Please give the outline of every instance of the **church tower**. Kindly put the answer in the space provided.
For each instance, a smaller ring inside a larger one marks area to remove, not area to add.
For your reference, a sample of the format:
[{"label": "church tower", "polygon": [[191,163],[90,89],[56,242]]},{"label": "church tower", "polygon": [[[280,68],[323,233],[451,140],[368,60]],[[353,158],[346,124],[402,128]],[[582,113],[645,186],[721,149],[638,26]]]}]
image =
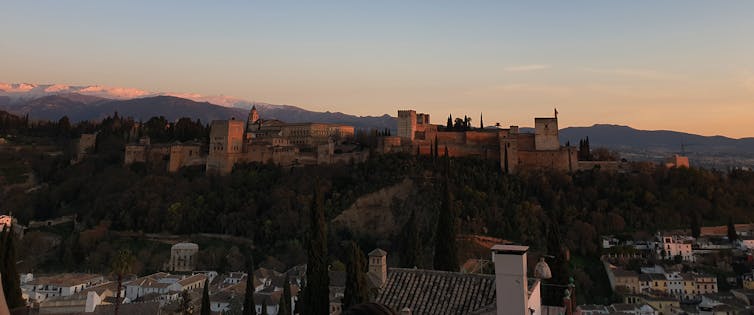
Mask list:
[{"label": "church tower", "polygon": [[248,131],[252,130],[252,128],[259,120],[259,115],[255,105],[253,105],[250,111],[247,121],[247,126],[246,130]]}]

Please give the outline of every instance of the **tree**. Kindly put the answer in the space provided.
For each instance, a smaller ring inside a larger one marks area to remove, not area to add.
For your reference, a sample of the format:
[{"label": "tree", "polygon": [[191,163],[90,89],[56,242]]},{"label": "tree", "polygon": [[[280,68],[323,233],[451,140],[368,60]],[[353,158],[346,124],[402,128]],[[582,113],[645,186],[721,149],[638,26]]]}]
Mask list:
[{"label": "tree", "polygon": [[256,315],[255,307],[255,303],[253,299],[254,295],[254,284],[253,280],[254,276],[253,274],[254,270],[254,265],[253,258],[250,258],[249,266],[247,270],[246,284],[246,288],[244,298],[243,311],[243,315]]},{"label": "tree", "polygon": [[691,215],[690,222],[691,235],[695,238],[699,238],[701,233],[701,226],[699,216],[697,213],[693,213],[689,214]]},{"label": "tree", "polygon": [[316,184],[310,209],[310,222],[308,256],[306,276],[307,286],[305,291],[303,315],[325,315],[329,314],[329,276],[327,262],[327,229],[324,212],[324,208],[323,195],[318,182]]},{"label": "tree", "polygon": [[193,307],[191,303],[191,296],[188,290],[183,290],[181,293],[181,302],[180,309],[183,314],[192,314],[193,312]]},{"label": "tree", "polygon": [[446,128],[450,130],[451,129],[453,129],[453,122],[452,115],[449,115],[447,120],[446,127]]},{"label": "tree", "polygon": [[416,211],[412,211],[411,215],[402,232],[401,241],[403,242],[403,246],[401,246],[402,252],[400,258],[401,267],[406,268],[411,268],[418,267],[420,264],[419,260],[421,249],[418,226],[416,215]]},{"label": "tree", "polygon": [[267,306],[267,299],[265,298],[264,297],[261,306],[261,315],[268,315]]},{"label": "tree", "polygon": [[1,265],[0,274],[2,274],[2,288],[5,295],[5,299],[9,309],[13,310],[13,309],[24,306],[25,302],[22,297],[19,275],[16,268],[16,256],[14,242],[14,233],[11,225],[4,227],[2,233],[2,237],[0,240],[0,247]]},{"label": "tree", "polygon": [[115,315],[118,315],[119,311],[119,307],[121,303],[120,299],[120,295],[122,288],[123,276],[131,272],[131,270],[135,262],[135,258],[129,250],[123,249],[118,252],[114,257],[111,263],[111,269],[113,273],[117,276],[117,285],[116,300],[114,312]]},{"label": "tree", "polygon": [[288,274],[286,274],[285,277],[283,291],[283,295],[279,303],[278,315],[291,315],[291,291],[290,278]]},{"label": "tree", "polygon": [[738,239],[738,235],[737,235],[734,223],[732,217],[729,217],[728,225],[727,226],[727,230],[728,238],[730,242],[733,242]]},{"label": "tree", "polygon": [[435,248],[433,265],[435,270],[451,271],[456,272],[460,269],[457,256],[456,239],[455,214],[449,181],[447,172],[443,186],[442,200],[436,232],[435,243]]},{"label": "tree", "polygon": [[203,315],[211,315],[211,308],[209,296],[209,279],[207,279],[204,284],[202,297],[201,306],[201,310],[200,314]]},{"label": "tree", "polygon": [[347,252],[348,252],[346,268],[346,285],[343,300],[344,309],[347,309],[355,305],[368,302],[369,298],[369,294],[366,275],[367,269],[366,257],[356,242],[350,241],[347,246]]}]

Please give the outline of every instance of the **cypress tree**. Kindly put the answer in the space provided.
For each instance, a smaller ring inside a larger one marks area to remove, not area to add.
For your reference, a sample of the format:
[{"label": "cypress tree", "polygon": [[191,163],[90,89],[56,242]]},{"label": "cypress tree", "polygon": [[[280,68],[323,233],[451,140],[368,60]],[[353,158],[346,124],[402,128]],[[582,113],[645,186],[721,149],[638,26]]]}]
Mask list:
[{"label": "cypress tree", "polygon": [[358,245],[354,241],[350,241],[348,245],[348,253],[346,269],[346,285],[343,300],[344,309],[347,309],[355,305],[368,302],[369,298],[368,291],[366,274],[367,270],[366,261],[366,257]]},{"label": "cypress tree", "polygon": [[453,122],[452,115],[448,115],[450,116],[448,117],[446,126],[448,130],[451,130],[453,127]]},{"label": "cypress tree", "polygon": [[456,241],[455,214],[453,203],[453,199],[450,188],[448,175],[446,172],[442,200],[436,231],[435,244],[435,248],[433,264],[435,270],[451,271],[456,272],[460,269],[457,256]]},{"label": "cypress tree", "polygon": [[310,214],[309,246],[307,250],[308,254],[307,270],[306,275],[307,286],[305,291],[303,315],[325,315],[329,314],[329,276],[327,262],[327,235],[322,192],[317,183],[315,189]]},{"label": "cypress tree", "polygon": [[255,315],[256,313],[255,308],[255,304],[253,299],[254,293],[255,288],[254,287],[253,277],[254,267],[253,257],[251,257],[250,260],[247,272],[246,286],[246,290],[244,296],[243,312],[241,313],[244,315]]},{"label": "cypress tree", "polygon": [[208,279],[206,280],[205,280],[202,297],[201,306],[201,310],[200,314],[203,315],[211,315],[210,303],[209,296],[209,279]]},{"label": "cypress tree", "polygon": [[264,297],[261,306],[261,315],[268,315],[267,308],[267,299],[265,298]]},{"label": "cypress tree", "polygon": [[436,160],[439,154],[438,149],[439,151],[438,142],[438,138],[436,134],[435,136],[434,145],[433,158]]},{"label": "cypress tree", "polygon": [[291,315],[291,300],[290,279],[288,274],[286,274],[284,282],[283,295],[279,303],[278,315]]},{"label": "cypress tree", "polygon": [[12,226],[7,226],[3,233],[2,242],[2,271],[2,286],[9,309],[13,309],[25,306],[25,302],[22,297],[19,275],[16,268],[16,258],[14,242],[14,234],[12,230]]},{"label": "cypress tree", "polygon": [[409,221],[406,224],[403,229],[401,238],[403,242],[402,251],[403,249],[400,259],[401,268],[413,268],[419,266],[419,254],[421,251],[421,246],[419,236],[418,225],[415,211],[412,211]]},{"label": "cypress tree", "polygon": [[691,233],[692,237],[697,238],[699,238],[701,233],[701,226],[699,216],[696,212],[692,212],[691,215],[690,221],[691,229]]},{"label": "cypress tree", "polygon": [[728,232],[727,230],[728,237],[730,242],[733,242],[738,239],[738,236],[736,232],[732,217],[729,217],[729,219],[727,228]]}]

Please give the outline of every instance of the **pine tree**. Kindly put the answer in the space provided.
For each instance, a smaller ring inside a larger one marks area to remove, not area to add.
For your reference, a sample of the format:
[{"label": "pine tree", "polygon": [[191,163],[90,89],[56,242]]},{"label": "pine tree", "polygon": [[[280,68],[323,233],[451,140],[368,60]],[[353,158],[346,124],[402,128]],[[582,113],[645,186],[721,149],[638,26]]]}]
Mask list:
[{"label": "pine tree", "polygon": [[10,310],[25,306],[25,302],[22,297],[19,275],[16,268],[16,258],[14,242],[14,235],[12,226],[7,226],[3,233],[1,250],[2,248],[2,270],[0,270],[2,274],[2,285],[6,301]]},{"label": "pine tree", "polygon": [[291,290],[290,279],[288,274],[286,274],[284,282],[283,295],[279,303],[278,315],[291,315]]},{"label": "pine tree", "polygon": [[443,197],[436,230],[434,259],[433,264],[435,270],[451,271],[456,272],[460,269],[457,256],[456,242],[455,211],[453,205],[453,198],[451,193],[448,174],[446,172],[443,188]]},{"label": "pine tree", "polygon": [[305,292],[303,315],[325,315],[329,314],[329,276],[327,262],[327,229],[325,219],[323,197],[319,186],[316,184],[311,208],[309,238],[308,257],[306,277],[307,285]]},{"label": "pine tree", "polygon": [[419,236],[418,225],[415,211],[412,211],[411,215],[402,232],[401,240],[403,241],[402,252],[400,259],[401,268],[412,268],[420,266],[419,259],[419,255],[421,251],[421,246]]},{"label": "pine tree", "polygon": [[348,245],[348,253],[346,269],[346,285],[343,300],[344,309],[347,309],[355,305],[368,302],[369,298],[368,291],[366,274],[367,270],[366,258],[363,252],[360,248],[354,241],[350,241]]},{"label": "pine tree", "polygon": [[201,306],[201,310],[200,314],[203,315],[211,315],[210,301],[209,296],[209,279],[208,279],[206,280],[205,280],[202,297]]},{"label": "pine tree", "polygon": [[254,270],[254,265],[253,258],[251,256],[247,272],[246,285],[246,289],[244,297],[243,311],[242,315],[255,315],[256,313],[255,308],[255,304],[253,298],[255,289],[253,280],[254,276],[253,274]]}]

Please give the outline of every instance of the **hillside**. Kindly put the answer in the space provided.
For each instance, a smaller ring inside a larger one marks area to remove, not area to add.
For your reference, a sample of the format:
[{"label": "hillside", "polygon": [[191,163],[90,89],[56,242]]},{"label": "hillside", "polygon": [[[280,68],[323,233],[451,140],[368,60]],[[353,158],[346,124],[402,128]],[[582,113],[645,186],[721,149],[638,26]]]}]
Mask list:
[{"label": "hillside", "polygon": [[[9,96],[0,97],[0,108],[19,115],[24,115],[28,113],[31,120],[57,120],[63,116],[67,116],[73,121],[98,120],[118,112],[120,116],[133,117],[138,120],[146,120],[155,116],[164,116],[171,121],[183,117],[189,117],[193,119],[200,119],[205,122],[218,119],[229,119],[233,117],[244,120],[248,114],[248,108],[228,107],[171,96],[156,96],[123,100],[116,100],[74,93],[45,96],[28,100],[18,100],[11,102]],[[309,111],[298,107],[286,105],[257,104],[262,118],[277,119],[288,122],[320,122],[349,124],[361,129],[378,128],[376,129],[395,128],[395,119],[387,115],[376,117],[370,116],[364,117],[338,113]]]}]

